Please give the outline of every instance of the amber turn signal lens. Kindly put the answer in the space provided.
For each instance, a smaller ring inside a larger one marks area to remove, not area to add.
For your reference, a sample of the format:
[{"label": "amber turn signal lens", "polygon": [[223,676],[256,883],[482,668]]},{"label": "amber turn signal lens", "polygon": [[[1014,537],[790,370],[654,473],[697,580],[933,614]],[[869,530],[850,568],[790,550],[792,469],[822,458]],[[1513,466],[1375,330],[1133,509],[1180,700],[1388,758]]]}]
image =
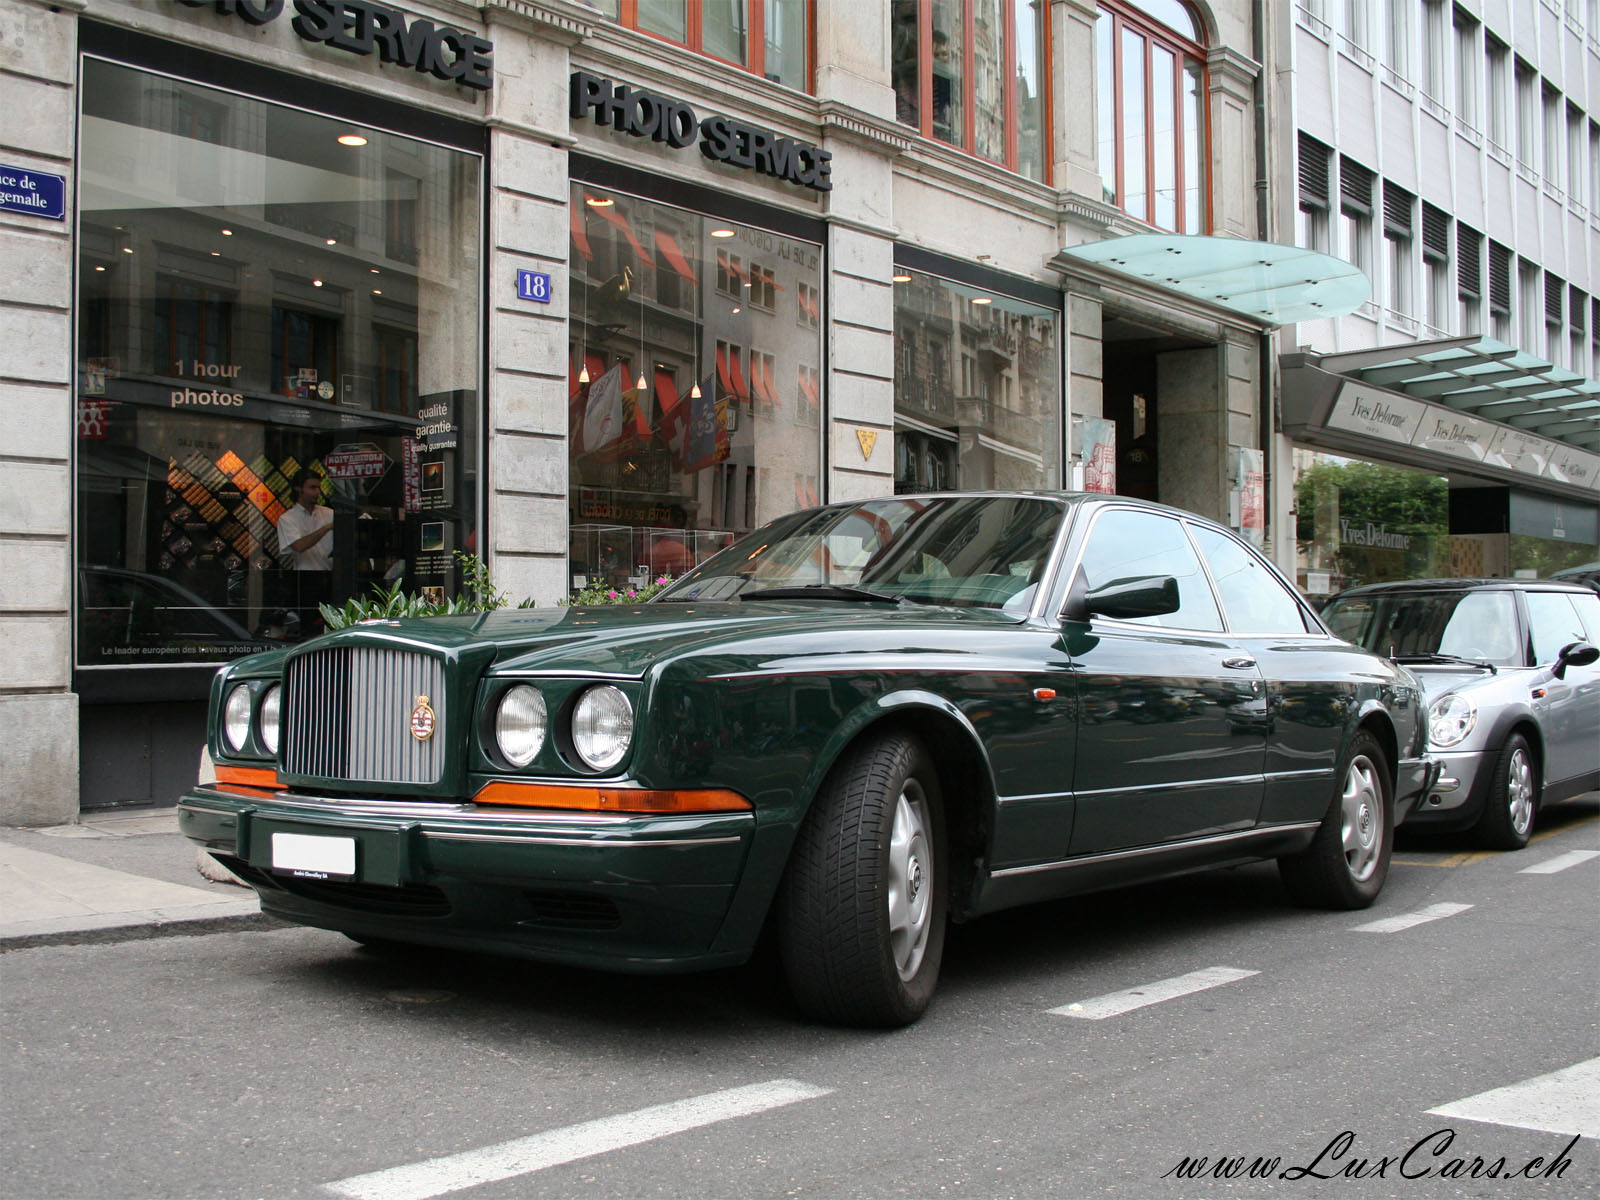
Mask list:
[{"label": "amber turn signal lens", "polygon": [[258,768],[217,765],[215,769],[217,783],[235,784],[280,790],[285,786],[279,782],[274,768]]},{"label": "amber turn signal lens", "polygon": [[599,812],[669,814],[749,811],[752,806],[748,800],[734,792],[720,789],[660,790],[496,781],[485,785],[473,799],[480,805],[502,805]]}]

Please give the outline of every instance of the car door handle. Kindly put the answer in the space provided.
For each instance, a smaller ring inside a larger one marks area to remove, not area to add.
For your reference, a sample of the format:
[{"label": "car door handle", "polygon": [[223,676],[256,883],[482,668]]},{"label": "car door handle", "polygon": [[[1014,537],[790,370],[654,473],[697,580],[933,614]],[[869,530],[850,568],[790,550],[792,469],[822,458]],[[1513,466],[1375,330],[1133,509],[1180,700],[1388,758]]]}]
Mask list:
[{"label": "car door handle", "polygon": [[1256,661],[1252,656],[1240,655],[1222,659],[1222,666],[1229,669],[1248,670],[1256,667]]}]

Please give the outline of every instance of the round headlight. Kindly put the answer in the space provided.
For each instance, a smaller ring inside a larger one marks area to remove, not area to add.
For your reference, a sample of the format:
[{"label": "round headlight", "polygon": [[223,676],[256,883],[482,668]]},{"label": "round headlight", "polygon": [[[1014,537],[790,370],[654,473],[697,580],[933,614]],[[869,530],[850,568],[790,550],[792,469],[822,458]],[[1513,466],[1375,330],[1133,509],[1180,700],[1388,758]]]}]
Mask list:
[{"label": "round headlight", "polygon": [[1476,705],[1469,699],[1458,694],[1449,694],[1435,701],[1429,708],[1429,740],[1434,747],[1447,748],[1458,744],[1473,730],[1477,714]]},{"label": "round headlight", "polygon": [[277,685],[272,685],[267,690],[261,702],[259,712],[259,731],[262,743],[270,753],[276,756],[279,748],[280,734],[280,716],[282,689]]},{"label": "round headlight", "polygon": [[235,752],[242,750],[248,743],[251,722],[252,704],[251,690],[248,685],[240,684],[232,688],[225,701],[223,720],[223,733],[226,747]]},{"label": "round headlight", "polygon": [[623,692],[611,685],[600,685],[591,688],[583,694],[575,708],[572,720],[572,738],[575,749],[585,764],[597,771],[607,770],[621,761],[628,751],[633,731],[633,714],[631,704]]},{"label": "round headlight", "polygon": [[502,697],[497,711],[495,734],[499,750],[509,763],[517,767],[526,766],[536,755],[544,742],[547,726],[547,707],[541,692],[529,685],[519,685],[509,689]]}]

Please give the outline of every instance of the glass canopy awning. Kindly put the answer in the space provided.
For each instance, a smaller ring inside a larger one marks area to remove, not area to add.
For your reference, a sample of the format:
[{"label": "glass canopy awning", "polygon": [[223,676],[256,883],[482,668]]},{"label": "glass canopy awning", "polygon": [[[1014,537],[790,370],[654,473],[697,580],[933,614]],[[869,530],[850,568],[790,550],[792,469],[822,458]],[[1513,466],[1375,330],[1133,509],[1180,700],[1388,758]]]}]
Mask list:
[{"label": "glass canopy awning", "polygon": [[1093,264],[1112,273],[1205,303],[1269,326],[1340,316],[1357,310],[1371,295],[1368,278],[1352,264],[1328,255],[1289,245],[1215,236],[1137,234],[1065,247],[1058,258]]},{"label": "glass canopy awning", "polygon": [[1355,352],[1323,355],[1317,363],[1322,369],[1409,396],[1592,450],[1600,450],[1600,383],[1493,339],[1472,335],[1423,343],[1414,342]]}]

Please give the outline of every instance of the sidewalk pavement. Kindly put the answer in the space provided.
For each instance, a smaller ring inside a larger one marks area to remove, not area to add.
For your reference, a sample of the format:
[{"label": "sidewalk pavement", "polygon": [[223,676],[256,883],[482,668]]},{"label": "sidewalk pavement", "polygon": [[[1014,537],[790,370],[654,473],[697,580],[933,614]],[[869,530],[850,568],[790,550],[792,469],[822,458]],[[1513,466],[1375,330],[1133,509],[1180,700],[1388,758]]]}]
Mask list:
[{"label": "sidewalk pavement", "polygon": [[195,847],[178,832],[175,807],[86,813],[79,823],[41,828],[0,828],[0,950],[47,944],[123,940],[180,933],[212,932],[224,928],[272,928],[280,923],[261,914],[254,892],[235,884],[211,882],[198,872]]}]

